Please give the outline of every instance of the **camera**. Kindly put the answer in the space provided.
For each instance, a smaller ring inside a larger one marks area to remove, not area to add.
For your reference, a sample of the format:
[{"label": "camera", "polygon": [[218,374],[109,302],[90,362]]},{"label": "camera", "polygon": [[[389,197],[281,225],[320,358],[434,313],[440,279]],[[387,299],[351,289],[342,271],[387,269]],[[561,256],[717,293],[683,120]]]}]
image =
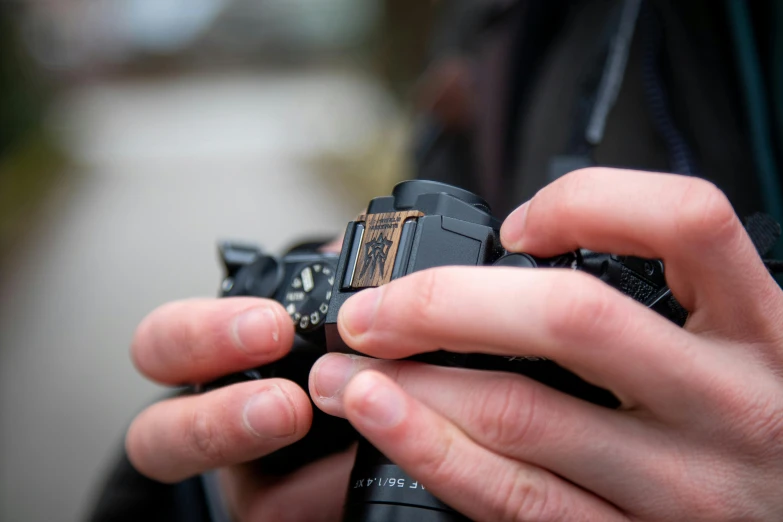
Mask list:
[{"label": "camera", "polygon": [[[578,250],[547,259],[505,251],[499,240],[500,221],[492,215],[488,204],[478,196],[460,188],[433,181],[414,180],[397,184],[391,196],[374,198],[363,215],[347,225],[340,254],[318,252],[316,244],[299,246],[281,257],[266,255],[259,247],[223,242],[219,248],[226,275],[221,287],[222,297],[254,296],[274,299],[281,303],[291,317],[297,333],[294,349],[282,360],[210,383],[205,389],[253,379],[280,377],[292,380],[307,390],[308,374],[314,362],[326,352],[350,352],[337,331],[338,310],[349,297],[367,288],[377,287],[414,272],[446,265],[517,267],[521,269],[557,268],[583,271],[593,275],[681,326],[688,316],[667,288],[662,261]],[[296,443],[262,459],[257,464],[267,473],[285,474],[317,458],[345,448],[359,440],[359,449],[347,492],[344,521],[393,522],[414,520],[428,522],[468,520],[431,495],[425,488],[359,436],[346,421],[329,416],[314,407],[313,425],[308,435]],[[588,383],[550,360],[538,357],[508,357],[479,354],[458,354],[441,351],[415,357],[419,361],[440,365],[518,373],[581,399],[612,408],[620,404],[611,393]]]}]

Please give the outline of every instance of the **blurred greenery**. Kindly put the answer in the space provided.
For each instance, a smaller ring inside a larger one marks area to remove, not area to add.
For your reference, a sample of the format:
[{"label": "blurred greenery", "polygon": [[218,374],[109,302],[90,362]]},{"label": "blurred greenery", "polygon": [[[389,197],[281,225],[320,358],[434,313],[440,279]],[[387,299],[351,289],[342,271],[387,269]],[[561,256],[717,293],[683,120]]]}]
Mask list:
[{"label": "blurred greenery", "polygon": [[416,109],[411,106],[418,80],[426,65],[433,27],[440,10],[439,3],[416,0],[385,0],[380,24],[367,50],[371,71],[384,85],[405,110],[400,111],[397,118],[388,122],[385,127],[366,149],[355,155],[333,155],[320,157],[314,166],[319,171],[335,176],[343,182],[343,186],[361,201],[366,201],[380,194],[390,193],[395,183],[415,176],[409,152],[413,114]]},{"label": "blurred greenery", "polygon": [[0,253],[4,252],[24,229],[31,219],[39,201],[53,183],[64,161],[64,156],[53,144],[43,129],[42,121],[47,105],[47,94],[42,81],[19,44],[18,34],[13,25],[9,6],[0,5]]},{"label": "blurred greenery", "polygon": [[19,139],[17,145],[9,150],[0,164],[0,254],[6,252],[22,232],[28,229],[40,202],[45,195],[55,184],[63,169],[65,158],[61,151],[55,147],[43,132],[36,130]]},{"label": "blurred greenery", "polygon": [[438,2],[415,0],[384,0],[384,14],[375,40],[373,62],[375,72],[389,87],[396,96],[410,102],[411,89],[417,79],[423,71],[432,37],[432,29],[439,11]]},{"label": "blurred greenery", "polygon": [[[23,46],[18,30],[22,4],[0,1],[0,254],[6,251],[21,234],[30,228],[42,200],[64,170],[67,162],[67,153],[59,150],[45,130],[44,121],[51,102],[68,84],[68,78],[42,72]],[[433,22],[440,8],[439,3],[416,0],[381,0],[382,13],[378,25],[365,43],[357,48],[360,60],[394,97],[401,110],[386,125],[364,150],[318,158],[313,166],[344,181],[344,186],[364,200],[390,189],[396,181],[413,175],[407,158],[411,111],[406,109],[414,95],[417,79],[425,66]],[[135,62],[127,63],[120,74],[132,74],[140,68],[159,67],[158,73],[166,75],[181,73],[175,56],[159,60],[146,56]]]},{"label": "blurred greenery", "polygon": [[0,159],[6,155],[14,142],[40,123],[44,108],[42,102],[43,94],[40,82],[33,77],[34,68],[19,44],[16,31],[9,13],[10,8],[0,6]]}]

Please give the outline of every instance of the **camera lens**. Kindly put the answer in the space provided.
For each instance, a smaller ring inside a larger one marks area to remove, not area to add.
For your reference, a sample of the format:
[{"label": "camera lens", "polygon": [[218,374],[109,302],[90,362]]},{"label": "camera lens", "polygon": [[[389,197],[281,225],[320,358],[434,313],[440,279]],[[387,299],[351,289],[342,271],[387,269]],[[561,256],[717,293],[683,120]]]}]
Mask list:
[{"label": "camera lens", "polygon": [[468,519],[437,499],[421,484],[392,462],[364,439],[360,439],[355,465],[351,475],[345,513],[344,522],[470,522]]}]

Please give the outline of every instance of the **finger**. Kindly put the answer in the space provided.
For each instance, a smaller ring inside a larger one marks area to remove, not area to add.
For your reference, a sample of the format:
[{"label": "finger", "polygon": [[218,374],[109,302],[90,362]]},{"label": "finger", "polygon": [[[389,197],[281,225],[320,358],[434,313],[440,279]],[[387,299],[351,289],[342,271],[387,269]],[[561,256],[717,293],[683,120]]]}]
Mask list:
[{"label": "finger", "polygon": [[772,302],[780,304],[781,292],[768,273],[726,196],[712,184],[699,178],[602,168],[592,168],[573,172],[541,190],[534,198],[509,216],[501,229],[501,238],[506,249],[542,256],[554,255],[580,247],[596,251],[664,259],[667,281],[676,297],[685,308],[692,311],[710,309],[720,318],[723,326],[736,324],[736,317],[751,318],[757,312],[768,318]]},{"label": "finger", "polygon": [[638,476],[649,470],[649,454],[660,445],[644,424],[631,416],[590,404],[547,387],[528,378],[511,374],[439,367],[417,363],[388,361],[330,353],[319,360],[311,371],[310,391],[316,405],[328,414],[345,417],[344,390],[354,376],[367,369],[378,371],[389,377],[407,393],[449,420],[479,444],[501,455],[547,469],[616,503],[629,500],[628,477],[634,474]]},{"label": "finger", "polygon": [[351,449],[320,459],[284,477],[260,476],[254,466],[240,466],[224,470],[221,474],[225,485],[224,489],[237,521],[245,522],[264,521],[319,522],[334,522],[340,520],[342,516],[344,498],[355,456],[355,446]]},{"label": "finger", "polygon": [[341,336],[351,348],[379,358],[400,358],[441,349],[465,353],[479,352],[511,356],[537,356],[552,359],[590,382],[610,390],[630,406],[637,401],[651,407],[659,403],[666,409],[671,408],[671,399],[702,380],[710,381],[715,377],[709,373],[719,361],[720,356],[697,348],[701,346],[697,338],[591,276],[567,270],[529,270],[509,268],[444,267],[415,273],[376,289],[364,290],[345,302],[339,313],[338,326]]},{"label": "finger", "polygon": [[176,398],[152,405],[135,418],[129,429],[126,438],[126,448],[129,459],[141,473],[159,481],[174,482],[205,471],[252,460],[273,452],[302,438],[308,432],[312,419],[312,411],[309,399],[303,390],[293,383],[279,378],[261,381],[237,384],[202,395]]},{"label": "finger", "polygon": [[264,299],[236,297],[227,299],[206,299],[182,301],[167,304],[154,311],[142,321],[135,334],[131,350],[132,358],[139,371],[154,380],[166,384],[201,383],[237,371],[269,363],[286,355],[293,341],[294,327],[289,317],[278,303]]},{"label": "finger", "polygon": [[504,520],[527,521],[569,520],[627,520],[615,508],[602,500],[542,469],[503,457],[476,444],[453,424],[423,404],[407,395],[387,377],[372,371],[365,371],[356,376],[345,389],[345,409],[348,419],[377,448],[443,501],[473,519],[491,521]]}]

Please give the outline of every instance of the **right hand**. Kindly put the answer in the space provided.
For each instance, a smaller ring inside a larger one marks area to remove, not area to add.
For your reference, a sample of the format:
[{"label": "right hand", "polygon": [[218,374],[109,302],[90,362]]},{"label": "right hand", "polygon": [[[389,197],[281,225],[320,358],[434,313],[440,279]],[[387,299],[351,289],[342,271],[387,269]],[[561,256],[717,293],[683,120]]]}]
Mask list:
[{"label": "right hand", "polygon": [[[173,398],[153,404],[135,418],[127,433],[126,448],[129,459],[139,472],[161,482],[173,483],[209,470],[219,469],[225,498],[234,517],[241,522],[269,520],[332,521],[341,519],[342,503],[353,460],[353,450],[336,454],[310,464],[285,477],[266,477],[244,464],[276,451],[302,438],[309,430],[312,418],[311,402],[305,391],[292,382],[281,378],[235,384],[200,395]],[[159,308],[144,319],[137,329],[131,349],[132,358],[139,371],[151,380],[168,385],[208,382],[224,375],[270,363],[286,355],[294,342],[294,326],[284,309],[276,301],[248,297],[202,299],[170,303]]]}]

